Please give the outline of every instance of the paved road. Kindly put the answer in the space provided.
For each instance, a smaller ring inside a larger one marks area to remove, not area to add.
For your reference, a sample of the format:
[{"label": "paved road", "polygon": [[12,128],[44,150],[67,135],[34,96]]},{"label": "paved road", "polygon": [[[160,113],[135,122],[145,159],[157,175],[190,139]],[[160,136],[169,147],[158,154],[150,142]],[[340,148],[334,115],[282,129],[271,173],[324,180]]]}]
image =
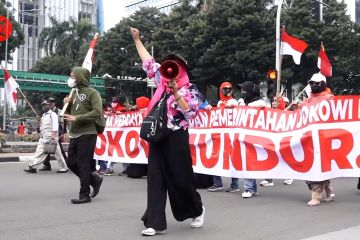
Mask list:
[{"label": "paved road", "polygon": [[[51,172],[32,174],[23,173],[26,163],[0,163],[0,240],[45,240],[59,239],[63,240],[122,239],[145,239],[139,234],[143,227],[140,218],[145,208],[146,200],[146,179],[132,179],[122,176],[105,177],[104,184],[98,197],[91,204],[77,205],[71,205],[70,199],[77,196],[79,185],[77,178],[72,173],[58,174]],[[284,186],[280,180],[275,180],[275,187],[260,188],[260,196],[250,199],[241,199],[241,193],[211,193],[204,190],[200,190],[206,209],[206,219],[205,226],[200,229],[191,229],[189,220],[182,223],[175,222],[168,207],[167,209],[168,225],[168,234],[152,237],[158,239],[169,239],[184,240],[188,239],[215,240],[223,239],[264,240],[326,240],[356,240],[360,239],[360,194],[355,188],[358,179],[346,178],[332,181],[336,191],[336,200],[331,203],[324,203],[317,207],[307,207],[305,204],[310,194],[303,181],[296,181],[290,186]],[[117,163],[117,173],[121,170]],[[52,166],[58,166],[55,161]]]}]

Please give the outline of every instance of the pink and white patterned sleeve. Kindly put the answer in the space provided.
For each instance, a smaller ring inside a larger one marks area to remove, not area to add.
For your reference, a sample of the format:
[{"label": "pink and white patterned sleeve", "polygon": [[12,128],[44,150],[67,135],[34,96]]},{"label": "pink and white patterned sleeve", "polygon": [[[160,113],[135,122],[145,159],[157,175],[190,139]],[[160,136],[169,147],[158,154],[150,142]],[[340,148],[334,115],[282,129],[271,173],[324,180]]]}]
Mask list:
[{"label": "pink and white patterned sleeve", "polygon": [[186,111],[182,110],[178,105],[177,110],[182,112],[184,116],[187,120],[192,119],[196,117],[198,111],[199,101],[198,97],[195,92],[191,91],[187,86],[184,86],[184,87],[180,89],[180,92],[183,96],[184,100],[188,103],[189,107],[190,108]]},{"label": "pink and white patterned sleeve", "polygon": [[153,80],[157,87],[158,85],[159,87],[161,79],[160,78],[160,74],[159,67],[160,69],[160,64],[156,62],[155,61],[154,59],[151,59],[143,61],[143,70],[147,73],[147,77],[152,80]]}]

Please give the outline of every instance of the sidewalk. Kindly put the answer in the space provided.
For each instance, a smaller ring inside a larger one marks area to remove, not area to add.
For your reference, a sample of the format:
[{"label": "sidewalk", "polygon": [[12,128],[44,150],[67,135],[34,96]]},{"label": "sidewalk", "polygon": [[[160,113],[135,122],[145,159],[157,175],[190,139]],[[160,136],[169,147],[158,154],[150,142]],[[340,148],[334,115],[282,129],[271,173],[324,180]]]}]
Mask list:
[{"label": "sidewalk", "polygon": [[21,161],[21,157],[26,156],[30,156],[34,154],[32,153],[0,153],[0,162],[17,162]]}]

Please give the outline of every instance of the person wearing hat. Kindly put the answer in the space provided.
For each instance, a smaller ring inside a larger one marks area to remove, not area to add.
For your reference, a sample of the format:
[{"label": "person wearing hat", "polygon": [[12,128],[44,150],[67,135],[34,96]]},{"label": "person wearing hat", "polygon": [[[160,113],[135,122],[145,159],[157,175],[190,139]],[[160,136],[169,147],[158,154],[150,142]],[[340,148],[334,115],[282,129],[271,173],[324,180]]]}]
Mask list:
[{"label": "person wearing hat", "polygon": [[[258,107],[270,107],[260,96],[260,91],[259,86],[251,81],[247,81],[241,84],[238,84],[238,86],[241,90],[241,94],[240,94],[242,98],[241,101],[243,101],[247,106]],[[244,192],[242,193],[242,197],[245,198],[250,198],[253,196],[257,196],[258,194],[256,179],[244,179]]]},{"label": "person wearing hat", "polygon": [[[65,120],[69,120],[69,134],[70,140],[68,148],[68,153],[67,164],[71,171],[79,178],[80,184],[80,189],[78,197],[70,200],[74,204],[82,204],[91,202],[91,198],[94,198],[99,192],[103,179],[103,178],[96,174],[95,163],[93,158],[97,137],[97,132],[95,120],[102,118],[102,100],[99,92],[95,89],[90,87],[90,79],[91,75],[88,69],[81,67],[73,68],[67,83],[70,88],[74,88],[75,92],[70,99],[70,97],[64,98],[64,103],[69,103],[68,113],[64,114]],[[90,194],[90,186],[92,186],[93,190]]]},{"label": "person wearing hat", "polygon": [[[45,143],[51,140],[55,140],[58,141],[58,115],[51,110],[49,102],[45,99],[41,104],[44,111],[45,111],[41,118],[40,125],[40,137],[35,154],[31,158],[30,156],[31,163],[29,164],[29,168],[24,170],[25,172],[30,173],[36,173],[37,171],[36,167],[44,161],[47,155],[48,154],[44,153]],[[58,162],[60,169],[59,171],[63,172],[67,172],[68,170],[64,157],[62,156],[59,144],[57,144],[56,150],[54,156]]]},{"label": "person wearing hat", "polygon": [[[56,106],[56,102],[54,98],[50,97],[46,100],[49,104],[51,110],[58,115],[59,125],[58,135],[59,135],[58,141],[61,151],[61,153],[65,159],[67,158],[66,154],[62,145],[63,138],[65,131],[64,119],[63,116],[60,116],[61,109],[58,109]],[[51,171],[50,154],[48,154],[44,162],[43,163],[43,167],[38,171]],[[57,171],[57,173],[65,173],[62,171]]]},{"label": "person wearing hat", "polygon": [[195,118],[197,113],[199,102],[199,94],[195,85],[191,84],[189,79],[188,72],[187,63],[183,58],[176,54],[169,54],[161,63],[167,62],[177,67],[175,76],[163,72],[160,64],[155,62],[154,58],[148,52],[141,41],[139,29],[133,28],[129,28],[139,56],[143,63],[143,68],[146,72],[148,77],[153,79],[157,87],[156,91],[151,99],[145,115],[147,115],[160,100],[164,99],[167,112],[167,119],[166,126],[169,130],[169,134],[164,139],[159,142],[149,142],[147,186],[147,208],[142,218],[145,228],[140,234],[147,236],[152,236],[165,233],[167,226],[165,210],[168,194],[173,215],[177,221],[183,221],[187,219],[191,219],[190,227],[197,228],[203,227],[205,212],[200,195],[196,190],[194,186],[193,177],[192,160],[190,150],[188,126],[189,128],[189,119]]},{"label": "person wearing hat", "polygon": [[[303,105],[310,103],[315,103],[319,102],[323,100],[328,100],[333,98],[331,91],[327,86],[326,77],[320,73],[314,73],[308,83],[311,88],[311,92],[310,97],[300,104]],[[328,202],[332,201],[334,196],[333,189],[330,185],[330,179],[322,181],[306,181],[307,186],[311,192],[311,200],[306,204],[309,206],[316,206],[320,204],[321,195],[324,190],[326,195],[323,201]]]}]

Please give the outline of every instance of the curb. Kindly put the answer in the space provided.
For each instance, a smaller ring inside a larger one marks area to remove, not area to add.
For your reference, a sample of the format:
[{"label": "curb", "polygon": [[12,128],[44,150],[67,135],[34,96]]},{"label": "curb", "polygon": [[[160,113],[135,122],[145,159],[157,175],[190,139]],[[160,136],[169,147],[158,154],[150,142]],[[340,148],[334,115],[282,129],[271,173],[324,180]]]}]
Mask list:
[{"label": "curb", "polygon": [[20,162],[20,161],[19,157],[7,157],[1,158],[0,156],[0,162],[4,163],[5,162]]},{"label": "curb", "polygon": [[[27,162],[29,161],[29,157],[33,156],[31,154],[30,156],[26,156],[10,157],[0,157],[0,163],[13,162]],[[50,161],[56,160],[54,156],[51,156],[50,159]]]}]

